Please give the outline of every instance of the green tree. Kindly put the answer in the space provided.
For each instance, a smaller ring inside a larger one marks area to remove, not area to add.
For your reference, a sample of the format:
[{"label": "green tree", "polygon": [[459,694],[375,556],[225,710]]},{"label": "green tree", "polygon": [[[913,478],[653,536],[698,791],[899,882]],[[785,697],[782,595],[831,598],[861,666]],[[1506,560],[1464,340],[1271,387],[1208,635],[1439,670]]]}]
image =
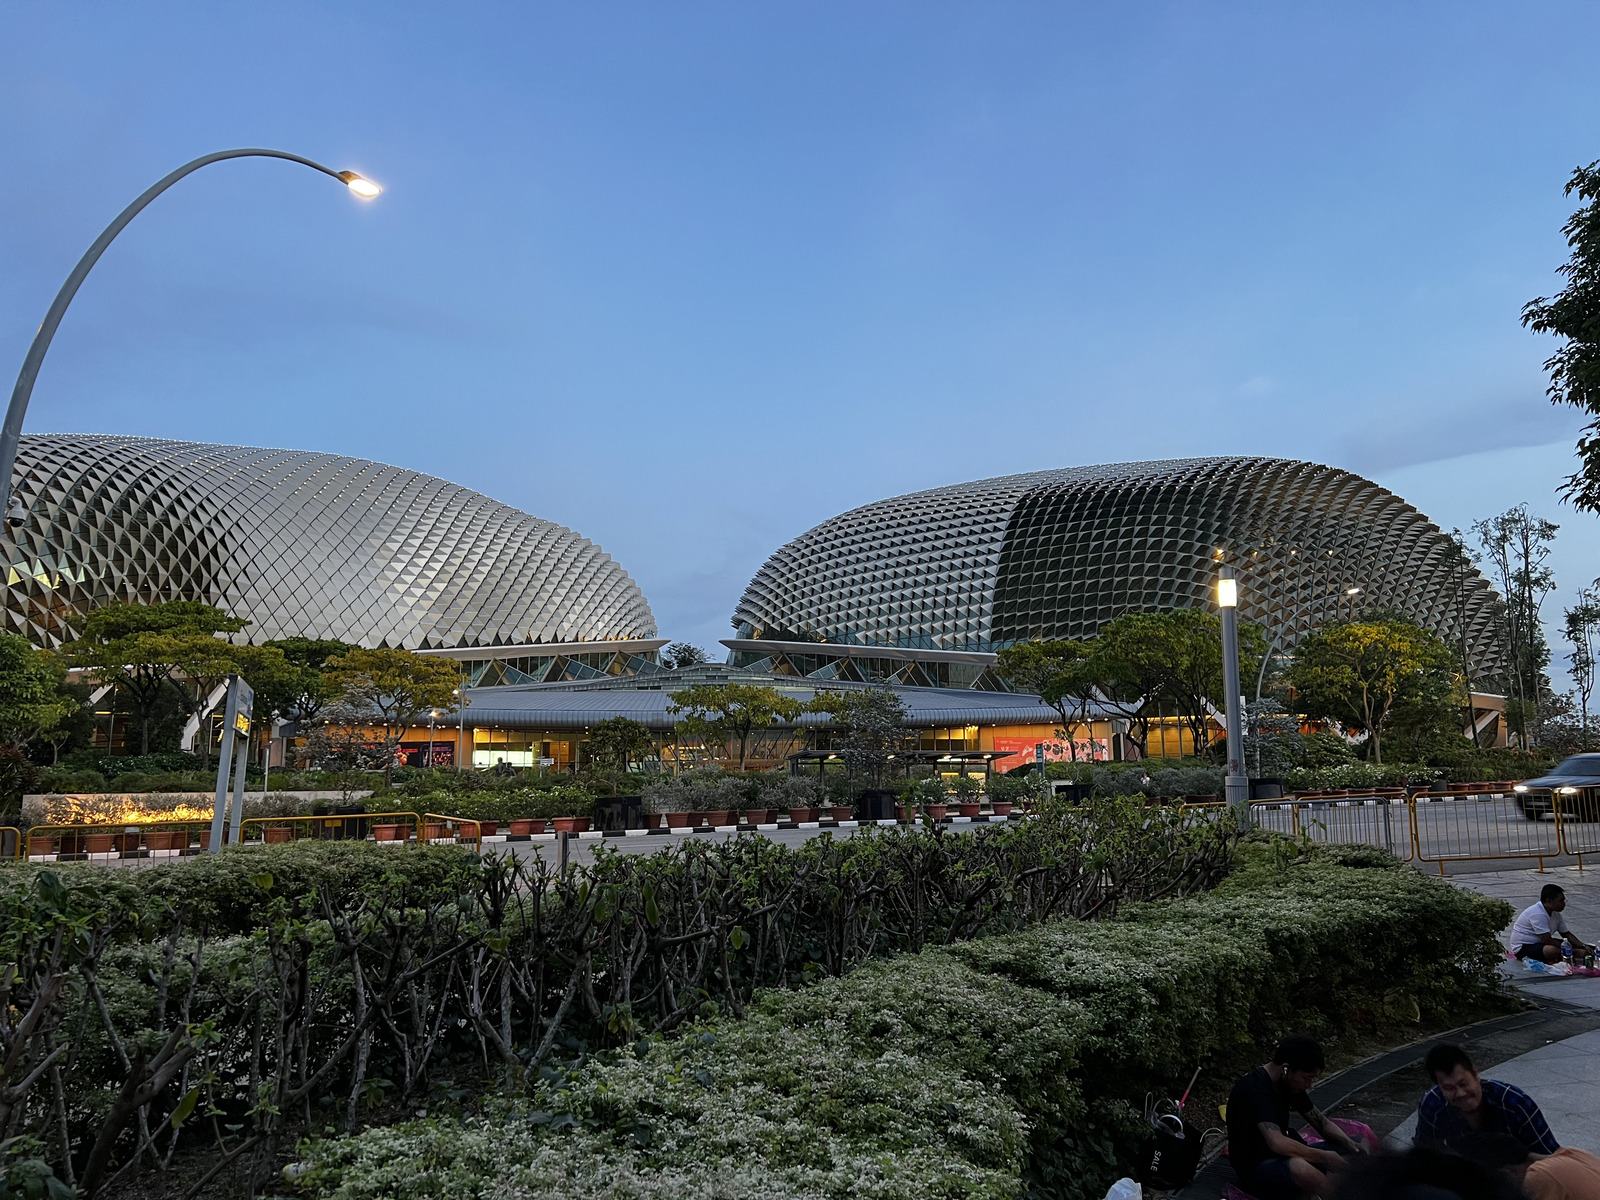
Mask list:
[{"label": "green tree", "polygon": [[1581,730],[1586,739],[1589,729],[1589,705],[1595,682],[1596,652],[1596,635],[1600,628],[1600,583],[1580,591],[1577,604],[1564,611],[1564,635],[1570,647],[1568,657],[1571,677],[1580,700]]},{"label": "green tree", "polygon": [[357,648],[351,644],[332,639],[316,639],[296,637],[265,642],[263,648],[279,650],[284,660],[286,670],[256,689],[258,701],[265,695],[271,713],[284,720],[293,721],[309,726],[315,721],[322,707],[338,693],[330,677],[329,663]]},{"label": "green tree", "polygon": [[211,606],[195,602],[175,601],[149,605],[118,603],[91,611],[85,619],[83,635],[64,650],[69,663],[87,669],[98,682],[112,686],[126,697],[141,726],[141,754],[149,752],[150,719],[168,688],[176,687],[173,677],[181,657],[195,650],[194,638],[241,632],[248,623]]},{"label": "green tree", "polygon": [[[1499,611],[1504,646],[1509,657],[1506,691],[1525,725],[1536,725],[1538,713],[1551,688],[1544,672],[1552,656],[1541,622],[1542,604],[1557,582],[1548,564],[1552,543],[1560,526],[1530,513],[1524,503],[1496,517],[1475,522],[1473,526],[1500,589],[1503,605]],[[1522,736],[1526,747],[1526,728]]]},{"label": "green tree", "polygon": [[913,747],[917,739],[917,732],[908,726],[909,714],[898,694],[887,686],[817,693],[806,707],[808,711],[830,714],[830,746],[844,762],[848,773],[865,772],[875,786],[881,786],[883,774],[890,761]]},{"label": "green tree", "polygon": [[1600,513],[1600,160],[1574,170],[1564,191],[1585,201],[1562,227],[1571,251],[1568,261],[1556,270],[1566,278],[1566,287],[1554,297],[1539,297],[1524,306],[1521,317],[1524,327],[1566,339],[1545,365],[1550,380],[1548,394],[1553,403],[1567,403],[1598,418],[1587,425],[1577,444],[1581,470],[1566,480],[1562,495],[1578,509]]},{"label": "green tree", "polygon": [[694,685],[674,693],[666,711],[686,717],[679,725],[691,736],[701,738],[709,749],[715,744],[737,740],[739,769],[746,767],[749,739],[756,730],[796,720],[805,708],[800,702],[771,687],[741,684]]},{"label": "green tree", "polygon": [[1298,694],[1300,710],[1309,716],[1332,719],[1370,735],[1373,762],[1382,763],[1382,738],[1396,725],[1418,736],[1427,724],[1456,720],[1461,695],[1452,652],[1436,635],[1410,622],[1387,619],[1329,625],[1306,637],[1298,644],[1289,677]]},{"label": "green tree", "polygon": [[588,747],[591,758],[601,764],[623,771],[628,770],[632,762],[646,755],[654,746],[654,738],[649,728],[642,723],[620,715],[598,722],[590,727],[588,733]]},{"label": "green tree", "polygon": [[[1169,704],[1189,728],[1196,754],[1208,750],[1213,714],[1224,708],[1220,616],[1197,607],[1161,612],[1127,613],[1102,626],[1096,640],[1108,680],[1121,681],[1116,691],[1125,694],[1134,683],[1154,690],[1145,697],[1147,705]],[[1258,625],[1239,622],[1241,693],[1246,679],[1254,678],[1267,649],[1265,633]]]},{"label": "green tree", "polygon": [[459,676],[454,662],[402,649],[371,649],[355,648],[328,662],[328,678],[341,697],[349,701],[352,708],[363,707],[374,713],[374,725],[381,730],[386,753],[385,777],[392,781],[393,756],[405,732],[416,724],[420,715],[432,708],[451,706]]},{"label": "green tree", "polygon": [[35,648],[23,636],[0,632],[0,740],[18,751],[65,725],[83,705],[63,689],[65,672],[55,655]]},{"label": "green tree", "polygon": [[706,663],[710,661],[706,652],[698,646],[681,640],[668,645],[662,653],[662,664],[670,669],[677,669]]},{"label": "green tree", "polygon": [[998,653],[995,669],[1011,686],[1036,694],[1059,714],[1061,726],[1056,735],[1067,743],[1072,761],[1077,761],[1077,730],[1091,723],[1092,710],[1101,698],[1104,662],[1094,652],[1094,644],[1070,640],[1036,640],[1005,648]]}]

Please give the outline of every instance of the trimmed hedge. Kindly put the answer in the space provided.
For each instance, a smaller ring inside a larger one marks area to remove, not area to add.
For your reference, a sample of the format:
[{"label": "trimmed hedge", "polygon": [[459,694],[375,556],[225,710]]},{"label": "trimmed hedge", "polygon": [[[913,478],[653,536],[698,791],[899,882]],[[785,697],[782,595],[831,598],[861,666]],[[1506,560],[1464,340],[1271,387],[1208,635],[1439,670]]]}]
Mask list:
[{"label": "trimmed hedge", "polygon": [[1132,1162],[1144,1092],[1179,1086],[1198,1062],[1220,1078],[1260,1059],[1260,1049],[1290,1029],[1334,1036],[1365,1023],[1455,1020],[1492,997],[1497,933],[1511,917],[1509,905],[1457,889],[1367,849],[1331,849],[1288,862],[1284,843],[1258,838],[1240,871],[1209,895],[1129,907],[1115,922],[1061,922],[873,963],[797,991],[763,993],[743,1021],[726,1018],[695,1026],[685,1037],[642,1039],[631,1049],[542,1073],[527,1100],[468,1119],[431,1118],[305,1145],[291,1175],[304,1192],[340,1200],[434,1197],[859,1197],[879,1200],[963,1196],[1095,1197]]}]

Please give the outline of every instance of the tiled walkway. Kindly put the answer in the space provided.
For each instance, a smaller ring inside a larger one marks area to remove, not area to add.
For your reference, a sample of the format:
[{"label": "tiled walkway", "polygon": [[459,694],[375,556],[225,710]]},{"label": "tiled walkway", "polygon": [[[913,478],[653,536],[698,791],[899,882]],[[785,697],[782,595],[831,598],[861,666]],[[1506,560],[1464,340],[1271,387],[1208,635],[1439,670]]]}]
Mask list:
[{"label": "tiled walkway", "polygon": [[[1558,1142],[1600,1154],[1600,1030],[1555,1042],[1501,1063],[1485,1071],[1483,1076],[1513,1084],[1528,1092],[1540,1106]],[[1507,900],[1519,910],[1536,901],[1541,887],[1553,881],[1567,891],[1566,919],[1577,936],[1592,943],[1600,940],[1600,866],[1583,870],[1565,867],[1542,872],[1523,870],[1454,876],[1451,883]],[[1501,968],[1508,980],[1535,999],[1549,998],[1600,1010],[1600,977],[1553,977],[1528,971],[1521,965],[1510,961]],[[1390,1134],[1390,1144],[1408,1144],[1416,1125],[1414,1115]],[[1509,936],[1509,927],[1502,934],[1503,943]]]}]

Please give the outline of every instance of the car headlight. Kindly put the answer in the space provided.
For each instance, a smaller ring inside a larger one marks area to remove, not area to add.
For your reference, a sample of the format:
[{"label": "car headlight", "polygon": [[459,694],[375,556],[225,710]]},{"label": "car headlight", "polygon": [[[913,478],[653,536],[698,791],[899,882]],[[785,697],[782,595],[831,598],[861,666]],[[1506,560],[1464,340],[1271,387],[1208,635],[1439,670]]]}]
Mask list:
[{"label": "car headlight", "polygon": [[1524,793],[1529,790],[1528,786],[1524,784],[1515,784],[1513,790],[1518,793]]},{"label": "car headlight", "polygon": [[1560,793],[1558,794],[1569,795],[1575,794],[1580,790],[1575,787],[1562,787],[1556,790]]}]

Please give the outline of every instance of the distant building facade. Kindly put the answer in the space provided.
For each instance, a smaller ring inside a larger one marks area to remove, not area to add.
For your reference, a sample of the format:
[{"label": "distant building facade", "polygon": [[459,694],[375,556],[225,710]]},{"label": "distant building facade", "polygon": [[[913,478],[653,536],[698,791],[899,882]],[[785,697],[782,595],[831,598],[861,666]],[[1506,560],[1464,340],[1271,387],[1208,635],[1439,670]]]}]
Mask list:
[{"label": "distant building facade", "polygon": [[1397,495],[1350,472],[1306,462],[1258,457],[1216,457],[1066,468],[958,484],[867,504],[824,522],[773,553],[750,583],[733,614],[736,636],[726,641],[733,665],[809,677],[983,688],[1001,687],[989,667],[999,649],[1035,638],[1087,638],[1122,613],[1211,606],[1218,563],[1231,563],[1240,578],[1241,618],[1260,624],[1282,649],[1327,621],[1374,611],[1396,612],[1432,630],[1465,657],[1477,679],[1502,670],[1493,588],[1439,527]]},{"label": "distant building facade", "polygon": [[333,638],[365,646],[467,653],[479,676],[495,661],[543,662],[546,677],[557,658],[566,674],[610,673],[634,663],[654,664],[661,640],[650,607],[634,579],[596,545],[574,532],[433,476],[337,455],[112,436],[28,435],[21,438],[13,485],[27,515],[21,528],[0,530],[7,571],[3,626],[45,647],[74,639],[88,610],[112,602],[201,601],[251,622],[241,639],[256,642],[292,636]]}]

